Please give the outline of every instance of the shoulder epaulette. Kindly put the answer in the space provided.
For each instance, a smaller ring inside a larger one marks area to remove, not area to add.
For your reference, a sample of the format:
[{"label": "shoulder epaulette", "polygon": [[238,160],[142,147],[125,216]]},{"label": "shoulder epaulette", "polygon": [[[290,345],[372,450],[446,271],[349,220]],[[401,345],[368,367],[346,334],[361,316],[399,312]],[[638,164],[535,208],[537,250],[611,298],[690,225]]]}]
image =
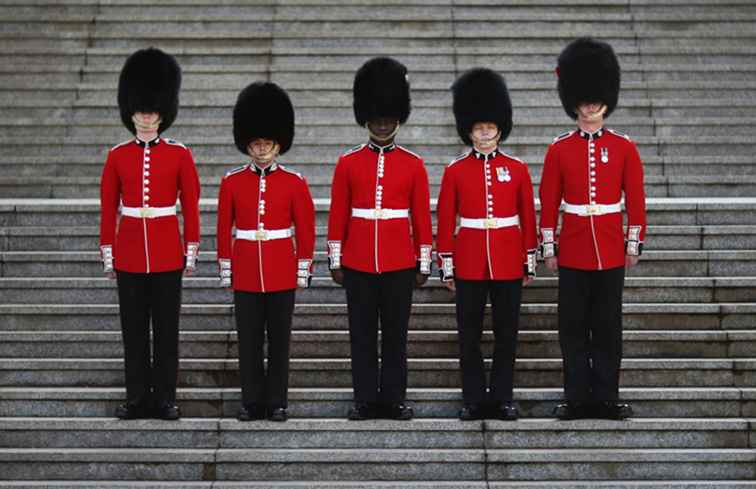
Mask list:
[{"label": "shoulder epaulette", "polygon": [[110,149],[111,151],[128,144],[133,142],[134,141],[133,137],[132,139],[127,140],[118,144],[114,146]]},{"label": "shoulder epaulette", "polygon": [[469,150],[461,154],[451,161],[447,166],[451,166],[460,161],[468,157],[470,154],[472,150]]},{"label": "shoulder epaulette", "polygon": [[527,165],[523,160],[519,158],[503,152],[500,152],[502,155],[510,159],[518,162],[522,164],[527,166]]},{"label": "shoulder epaulette", "polygon": [[552,144],[559,142],[571,136],[576,131],[571,131],[561,134],[555,138],[554,139],[552,142]]},{"label": "shoulder epaulette", "polygon": [[188,149],[184,144],[180,142],[173,139],[165,138],[162,140],[168,144],[178,146],[184,149]]},{"label": "shoulder epaulette", "polygon": [[303,175],[302,174],[298,172],[285,167],[285,166],[280,164],[279,163],[278,168],[288,173],[293,174],[300,178],[301,179],[303,179]]},{"label": "shoulder epaulette", "polygon": [[243,165],[238,167],[237,167],[230,170],[226,172],[225,177],[228,177],[235,174],[239,173],[244,170],[249,166],[247,165]]},{"label": "shoulder epaulette", "polygon": [[607,130],[611,133],[619,137],[621,137],[629,141],[632,139],[627,135],[608,128]]},{"label": "shoulder epaulette", "polygon": [[396,147],[417,158],[418,159],[422,160],[422,158],[420,156],[404,147],[400,145],[397,145]]},{"label": "shoulder epaulette", "polygon": [[347,156],[358,151],[362,149],[367,145],[365,144],[360,144],[350,149],[341,155],[343,156]]}]

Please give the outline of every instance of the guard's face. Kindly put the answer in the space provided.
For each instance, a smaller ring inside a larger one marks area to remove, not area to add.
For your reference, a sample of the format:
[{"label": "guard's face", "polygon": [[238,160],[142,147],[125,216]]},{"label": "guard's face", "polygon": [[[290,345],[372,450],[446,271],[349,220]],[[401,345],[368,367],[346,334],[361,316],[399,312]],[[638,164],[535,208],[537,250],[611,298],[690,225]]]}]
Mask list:
[{"label": "guard's face", "polygon": [[579,104],[576,111],[580,120],[591,122],[599,121],[603,116],[607,109],[606,105],[600,102],[590,102]]},{"label": "guard's face", "polygon": [[141,132],[149,132],[156,131],[160,125],[161,119],[160,114],[156,112],[135,112],[132,119],[137,130]]},{"label": "guard's face", "polygon": [[256,162],[263,163],[270,162],[278,153],[281,147],[274,141],[269,139],[257,138],[252,141],[248,146],[248,153]]},{"label": "guard's face", "polygon": [[369,121],[367,125],[370,132],[379,139],[383,140],[390,139],[396,131],[399,124],[398,120],[388,117],[381,117],[373,120]]},{"label": "guard's face", "polygon": [[478,122],[474,124],[470,133],[470,138],[472,141],[475,148],[481,151],[486,152],[493,150],[498,144],[501,134],[497,125],[497,124],[490,122]]}]

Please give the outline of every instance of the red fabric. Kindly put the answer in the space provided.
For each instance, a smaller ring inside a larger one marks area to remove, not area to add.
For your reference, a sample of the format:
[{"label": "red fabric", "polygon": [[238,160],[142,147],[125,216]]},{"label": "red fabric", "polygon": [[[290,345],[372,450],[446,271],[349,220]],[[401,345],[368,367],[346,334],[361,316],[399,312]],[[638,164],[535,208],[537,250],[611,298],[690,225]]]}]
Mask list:
[{"label": "red fabric", "polygon": [[416,267],[421,245],[432,246],[432,230],[428,178],[422,158],[398,145],[384,153],[384,176],[379,180],[382,187],[382,209],[410,209],[410,219],[369,220],[350,216],[352,208],[372,209],[376,207],[377,172],[379,153],[366,145],[341,156],[335,168],[331,192],[331,203],[328,227],[328,240],[341,242],[342,266],[368,273],[381,273]]},{"label": "red fabric", "polygon": [[[108,154],[102,175],[100,193],[101,208],[100,231],[100,246],[113,245],[114,269],[128,272],[143,273],[171,271],[183,268],[186,243],[200,243],[199,207],[200,184],[191,151],[179,143],[168,140],[160,139],[157,144],[144,146],[133,140],[112,148]],[[129,207],[166,207],[175,205],[180,198],[184,227],[184,243],[182,240],[177,216],[167,216],[149,219],[119,216],[119,204]],[[148,175],[145,174],[145,164],[149,164]],[[145,186],[150,192],[144,192]]]},{"label": "red fabric", "polygon": [[[218,259],[231,259],[233,289],[250,292],[272,292],[296,288],[298,259],[312,260],[315,240],[315,213],[313,201],[306,180],[301,176],[276,163],[276,168],[265,175],[265,192],[260,192],[261,176],[248,165],[225,176],[221,182],[218,205],[217,236]],[[257,231],[260,221],[267,230],[285,229],[295,227],[295,237],[264,241],[232,240],[232,228]],[[260,214],[260,200],[265,200],[265,214]]]},{"label": "red fabric", "polygon": [[[461,228],[454,236],[458,217],[481,219],[487,217],[487,201],[485,163],[472,152],[446,167],[443,175],[437,210],[437,254],[452,254],[455,270],[455,277],[468,280],[512,280],[524,276],[523,265],[527,263],[527,251],[535,251],[537,244],[533,189],[527,165],[519,160],[497,152],[488,162],[492,177],[487,194],[493,196],[493,217],[504,217],[519,216],[521,226],[496,229],[479,229]],[[510,181],[499,181],[498,174],[509,175]]]},{"label": "red fabric", "polygon": [[[645,200],[643,177],[643,166],[635,144],[628,137],[604,129],[602,135],[594,140],[595,176],[590,176],[589,141],[577,131],[559,138],[549,146],[546,156],[539,190],[541,205],[540,227],[542,238],[544,229],[556,229],[558,220],[559,208],[562,200],[571,204],[583,205],[591,203],[590,186],[594,184],[596,194],[593,202],[600,204],[613,204],[619,202],[624,195],[629,226],[640,227],[640,242],[644,239],[646,227]],[[558,240],[559,249],[558,254],[560,266],[585,270],[600,270],[624,266],[625,254],[622,212],[598,216],[580,216],[564,213],[561,233]],[[608,162],[602,162],[602,151],[606,154]],[[590,182],[590,178],[595,178],[595,183]]]}]

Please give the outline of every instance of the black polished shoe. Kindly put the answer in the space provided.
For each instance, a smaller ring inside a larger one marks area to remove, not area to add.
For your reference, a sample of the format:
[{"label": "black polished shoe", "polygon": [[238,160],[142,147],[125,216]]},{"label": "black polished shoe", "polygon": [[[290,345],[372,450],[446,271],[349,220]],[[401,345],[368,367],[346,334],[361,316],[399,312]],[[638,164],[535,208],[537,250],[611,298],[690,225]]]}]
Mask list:
[{"label": "black polished shoe", "polygon": [[494,417],[499,420],[510,421],[516,421],[519,417],[519,411],[517,407],[514,402],[510,401],[505,401],[495,407],[494,412]]},{"label": "black polished shoe", "polygon": [[157,408],[156,413],[156,417],[163,420],[178,420],[180,417],[180,411],[177,405],[171,404],[163,404]]},{"label": "black polished shoe", "polygon": [[590,416],[589,408],[587,404],[580,402],[572,401],[568,401],[555,406],[553,413],[555,417],[561,420],[569,420],[584,419]]},{"label": "black polished shoe", "polygon": [[464,421],[477,420],[485,419],[485,409],[482,405],[478,404],[470,403],[472,404],[465,404],[459,412],[458,416],[460,420]]},{"label": "black polished shoe", "polygon": [[603,401],[597,403],[594,408],[596,417],[602,419],[619,420],[623,420],[633,416],[633,410],[631,406],[625,403],[622,403],[618,401]]},{"label": "black polished shoe", "polygon": [[253,404],[246,405],[241,405],[239,411],[237,415],[237,419],[242,422],[247,422],[255,420],[260,420],[265,419],[266,415],[265,409],[260,406]]},{"label": "black polished shoe", "polygon": [[115,411],[115,416],[119,419],[123,420],[142,419],[149,418],[149,411],[142,406],[133,404],[126,403],[118,406]]},{"label": "black polished shoe", "polygon": [[414,416],[414,412],[413,408],[402,403],[397,403],[389,406],[386,411],[386,418],[394,420],[411,420]]},{"label": "black polished shoe", "polygon": [[279,422],[284,422],[288,420],[287,411],[285,408],[272,408],[269,413],[268,418],[270,421]]},{"label": "black polished shoe", "polygon": [[372,405],[368,403],[356,402],[350,409],[347,415],[348,420],[359,421],[373,419],[377,416],[376,408]]}]

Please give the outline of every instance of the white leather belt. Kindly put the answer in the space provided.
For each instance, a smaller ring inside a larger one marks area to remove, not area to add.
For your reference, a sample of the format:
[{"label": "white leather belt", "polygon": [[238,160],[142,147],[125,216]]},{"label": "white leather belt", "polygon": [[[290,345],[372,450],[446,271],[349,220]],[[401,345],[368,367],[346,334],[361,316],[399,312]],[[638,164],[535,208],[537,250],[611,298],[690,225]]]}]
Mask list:
[{"label": "white leather belt", "polygon": [[279,229],[269,230],[265,229],[259,230],[246,230],[236,229],[236,239],[240,239],[254,241],[264,241],[288,238],[292,237],[293,233],[291,228]]},{"label": "white leather belt", "polygon": [[564,212],[584,217],[617,213],[621,212],[621,203],[611,204],[574,205],[564,202]]},{"label": "white leather belt", "polygon": [[460,227],[464,228],[481,229],[496,229],[515,226],[518,226],[520,222],[519,216],[511,216],[513,217],[501,218],[460,218]]},{"label": "white leather belt", "polygon": [[409,218],[409,209],[374,209],[352,208],[352,217],[355,217],[372,220],[405,218]]},{"label": "white leather belt", "polygon": [[121,215],[136,218],[153,218],[176,215],[176,206],[162,207],[130,207],[122,206],[121,211]]}]

